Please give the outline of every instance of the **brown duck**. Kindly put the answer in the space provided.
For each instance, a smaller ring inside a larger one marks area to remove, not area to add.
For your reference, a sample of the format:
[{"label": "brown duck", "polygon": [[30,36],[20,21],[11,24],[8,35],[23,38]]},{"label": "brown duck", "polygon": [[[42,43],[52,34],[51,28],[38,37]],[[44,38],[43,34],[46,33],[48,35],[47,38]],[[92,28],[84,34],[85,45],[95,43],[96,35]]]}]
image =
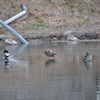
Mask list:
[{"label": "brown duck", "polygon": [[52,51],[53,50],[47,49],[49,50],[45,50],[44,52],[47,57],[56,57],[57,54]]}]

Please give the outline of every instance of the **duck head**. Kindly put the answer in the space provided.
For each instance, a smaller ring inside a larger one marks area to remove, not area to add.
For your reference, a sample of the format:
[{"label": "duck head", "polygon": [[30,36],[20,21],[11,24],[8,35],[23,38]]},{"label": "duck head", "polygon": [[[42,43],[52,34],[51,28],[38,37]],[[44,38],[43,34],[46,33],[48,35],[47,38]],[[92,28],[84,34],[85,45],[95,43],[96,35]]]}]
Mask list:
[{"label": "duck head", "polygon": [[8,50],[4,50],[4,53],[9,53]]},{"label": "duck head", "polygon": [[91,53],[88,51],[87,50],[86,55],[89,55]]}]

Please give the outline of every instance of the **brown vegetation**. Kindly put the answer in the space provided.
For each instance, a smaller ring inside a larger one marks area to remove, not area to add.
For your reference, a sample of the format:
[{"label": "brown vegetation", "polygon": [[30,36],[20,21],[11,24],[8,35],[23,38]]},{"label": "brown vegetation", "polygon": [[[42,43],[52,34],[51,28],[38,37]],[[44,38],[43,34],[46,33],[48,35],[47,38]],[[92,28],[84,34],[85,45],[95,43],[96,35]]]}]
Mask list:
[{"label": "brown vegetation", "polygon": [[[55,34],[62,34],[64,31],[71,30],[78,34],[89,33],[94,33],[92,32],[99,33],[100,28],[100,17],[99,19],[100,13],[100,1],[98,0],[1,0],[0,3],[0,19],[4,21],[8,19],[22,11],[22,10],[20,7],[21,4],[25,4],[27,6],[28,10],[28,15],[26,19],[19,19],[11,23],[10,26],[18,32],[23,35],[34,36],[42,35]],[[0,33],[10,33],[4,30],[6,29],[3,28],[1,28]]]}]

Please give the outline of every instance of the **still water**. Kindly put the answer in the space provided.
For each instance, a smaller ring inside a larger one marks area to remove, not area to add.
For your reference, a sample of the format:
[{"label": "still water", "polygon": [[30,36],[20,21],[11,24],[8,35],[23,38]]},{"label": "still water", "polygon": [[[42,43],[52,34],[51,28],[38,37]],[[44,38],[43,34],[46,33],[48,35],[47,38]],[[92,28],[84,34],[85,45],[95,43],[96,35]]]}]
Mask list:
[{"label": "still water", "polygon": [[[57,43],[46,45],[32,45],[24,46],[26,45],[17,46],[19,45],[10,46],[4,45],[0,46],[0,54],[1,60],[3,55],[3,50],[5,49],[9,50],[10,54],[11,54],[11,58],[10,62],[6,62],[0,61],[0,100],[100,100],[100,42],[86,42],[74,43],[68,42],[70,43]],[[44,51],[44,50],[49,48],[53,50],[54,51],[58,54],[56,58],[50,60],[45,56]],[[84,63],[82,60],[86,51],[90,51],[90,52],[93,56],[93,60],[90,62]]]}]

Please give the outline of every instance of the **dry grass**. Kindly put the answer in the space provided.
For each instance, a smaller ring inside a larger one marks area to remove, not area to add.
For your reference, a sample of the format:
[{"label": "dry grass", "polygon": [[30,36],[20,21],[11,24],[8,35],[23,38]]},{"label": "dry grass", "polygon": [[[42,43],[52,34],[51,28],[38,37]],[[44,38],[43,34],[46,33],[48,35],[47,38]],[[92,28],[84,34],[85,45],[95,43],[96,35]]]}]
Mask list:
[{"label": "dry grass", "polygon": [[[16,21],[10,24],[12,27],[20,32],[25,33],[44,33],[48,31],[51,32],[56,32],[56,30],[60,32],[62,31],[71,29],[77,27],[81,27],[87,25],[95,25],[100,23],[99,15],[100,9],[99,1],[97,0],[88,0],[90,1],[84,0],[1,0],[0,3],[0,16],[1,20],[5,21],[7,19],[15,15],[20,12],[21,12],[20,4],[24,4],[26,5],[28,9],[28,14],[29,12],[27,19],[22,20],[20,21]],[[75,12],[77,12],[81,15],[79,17],[73,16],[70,15]],[[82,14],[82,11],[85,10],[89,11],[89,14]],[[58,11],[58,13],[54,13],[54,11]]]}]

